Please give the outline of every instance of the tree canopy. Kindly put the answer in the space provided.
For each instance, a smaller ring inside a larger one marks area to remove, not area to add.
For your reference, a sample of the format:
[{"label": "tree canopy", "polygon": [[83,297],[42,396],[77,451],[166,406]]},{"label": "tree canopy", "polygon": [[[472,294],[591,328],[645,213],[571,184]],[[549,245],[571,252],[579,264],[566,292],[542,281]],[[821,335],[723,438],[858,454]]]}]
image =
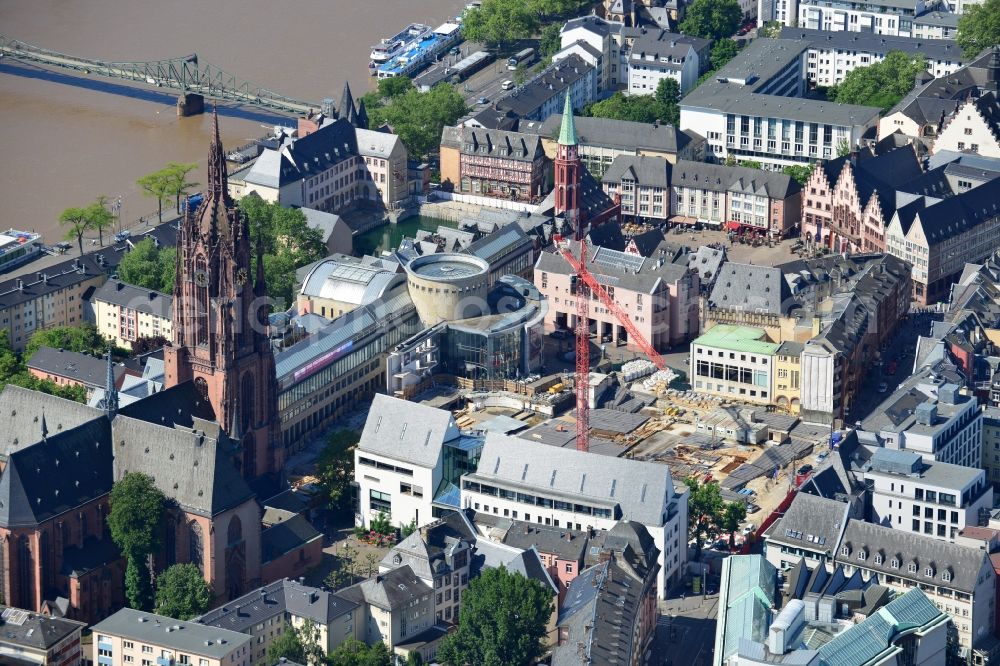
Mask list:
[{"label": "tree canopy", "polygon": [[118,278],[129,284],[166,293],[172,293],[175,278],[176,248],[172,247],[157,247],[152,238],[148,237],[134,244],[133,248],[123,255],[117,268]]},{"label": "tree canopy", "polygon": [[980,4],[966,4],[964,13],[958,18],[956,41],[966,57],[974,57],[986,49],[1000,44],[1000,0],[986,0]]},{"label": "tree canopy", "polygon": [[392,656],[384,642],[380,641],[370,646],[361,641],[352,638],[343,643],[327,656],[327,666],[389,666],[393,664]]},{"label": "tree canopy", "polygon": [[436,660],[452,666],[475,664],[479,666],[526,666],[535,662],[544,653],[543,640],[553,608],[552,594],[537,581],[508,571],[503,567],[486,570],[482,575],[472,580],[462,599],[458,630],[445,637],[440,645]]},{"label": "tree canopy", "polygon": [[885,112],[902,99],[914,86],[916,76],[927,68],[923,55],[911,55],[898,51],[890,51],[882,61],[863,67],[857,67],[848,73],[841,84],[830,88],[827,94],[829,100],[844,104],[851,104],[880,107]]},{"label": "tree canopy", "polygon": [[107,519],[112,539],[127,558],[126,583],[126,595],[130,606],[138,610],[150,610],[153,601],[149,573],[146,565],[147,557],[156,551],[160,543],[160,530],[164,512],[165,499],[150,477],[142,473],[130,472],[113,485],[110,496],[110,510]]},{"label": "tree canopy", "polygon": [[[87,389],[81,385],[60,385],[50,380],[43,380],[30,373],[20,357],[13,350],[10,343],[9,333],[7,329],[0,329],[0,390],[7,384],[14,385],[82,403],[87,403]],[[48,331],[39,331],[36,335]]]},{"label": "tree canopy", "polygon": [[791,177],[801,185],[803,185],[808,181],[814,166],[813,164],[808,164],[806,165],[793,165],[785,166],[782,170],[783,173]]},{"label": "tree canopy", "polygon": [[690,491],[688,504],[689,512],[689,533],[696,541],[696,553],[700,556],[705,537],[721,530],[731,532],[737,529],[746,515],[745,505],[738,503],[728,503],[723,500],[718,483],[714,482],[703,483],[694,478],[690,477],[684,480]]},{"label": "tree canopy", "polygon": [[40,330],[34,333],[29,340],[25,348],[24,357],[28,359],[42,346],[89,354],[95,356],[100,356],[107,352],[108,342],[100,334],[95,325],[86,323],[74,326],[63,326]]},{"label": "tree canopy", "polygon": [[693,0],[686,10],[685,18],[679,26],[681,33],[707,39],[718,40],[732,36],[738,28],[743,15],[738,0]]},{"label": "tree canopy", "polygon": [[286,623],[281,633],[269,646],[266,652],[265,664],[275,664],[282,658],[291,661],[306,664],[310,666],[320,666],[326,662],[326,656],[322,647],[319,627],[311,620],[307,619],[301,625],[295,626]]},{"label": "tree canopy", "polygon": [[194,564],[184,563],[170,566],[158,577],[156,593],[156,613],[181,620],[188,620],[209,610],[212,594],[200,568]]},{"label": "tree canopy", "polygon": [[245,196],[238,203],[247,217],[252,241],[255,245],[259,239],[263,244],[265,278],[268,296],[274,299],[283,300],[285,308],[293,301],[297,285],[295,271],[302,266],[318,261],[327,255],[320,231],[308,226],[305,216],[300,209],[284,207],[277,203],[267,202],[256,196]]},{"label": "tree canopy", "polygon": [[542,29],[539,41],[539,48],[541,57],[549,57],[561,49],[561,26],[557,23],[551,23]]},{"label": "tree canopy", "polygon": [[718,40],[712,47],[710,55],[710,65],[712,70],[717,70],[729,62],[734,57],[739,53],[739,45],[735,40],[726,38]]},{"label": "tree canopy", "polygon": [[329,509],[347,509],[354,469],[353,448],[359,440],[359,434],[349,430],[341,430],[330,434],[317,459],[315,475],[318,479],[325,503]]},{"label": "tree canopy", "polygon": [[188,180],[188,174],[197,168],[197,163],[185,163],[169,162],[164,168],[140,177],[136,182],[139,187],[145,195],[156,200],[158,208],[158,218],[161,223],[163,204],[173,199],[175,203],[175,210],[179,210],[181,197],[189,193],[198,184]]},{"label": "tree canopy", "polygon": [[452,125],[468,110],[461,95],[450,83],[440,83],[426,93],[421,93],[409,83],[405,91],[393,90],[393,96],[382,95],[381,87],[378,96],[365,96],[365,102],[371,126],[375,127],[387,123],[403,142],[412,158],[418,159],[438,150],[442,130],[445,125]]},{"label": "tree canopy", "polygon": [[466,10],[463,16],[462,33],[465,40],[483,42],[491,46],[499,46],[533,36],[539,28],[538,12],[532,5],[544,2],[553,2],[559,0],[533,0],[529,3],[522,0],[483,0],[481,7]]},{"label": "tree canopy", "polygon": [[591,104],[584,108],[583,115],[618,120],[651,123],[659,121],[677,126],[679,122],[679,108],[678,103],[680,95],[679,87],[675,79],[665,78],[659,82],[654,95],[625,95],[619,92],[606,99]]}]

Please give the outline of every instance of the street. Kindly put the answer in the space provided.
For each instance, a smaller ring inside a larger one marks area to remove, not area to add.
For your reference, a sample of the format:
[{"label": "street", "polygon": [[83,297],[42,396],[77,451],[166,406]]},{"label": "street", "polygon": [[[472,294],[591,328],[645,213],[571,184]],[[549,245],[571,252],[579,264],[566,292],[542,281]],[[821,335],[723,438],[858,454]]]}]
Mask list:
[{"label": "street", "polygon": [[706,666],[710,664],[715,635],[718,594],[705,597],[698,595],[677,596],[660,603],[661,616],[658,620],[648,664],[652,666]]}]

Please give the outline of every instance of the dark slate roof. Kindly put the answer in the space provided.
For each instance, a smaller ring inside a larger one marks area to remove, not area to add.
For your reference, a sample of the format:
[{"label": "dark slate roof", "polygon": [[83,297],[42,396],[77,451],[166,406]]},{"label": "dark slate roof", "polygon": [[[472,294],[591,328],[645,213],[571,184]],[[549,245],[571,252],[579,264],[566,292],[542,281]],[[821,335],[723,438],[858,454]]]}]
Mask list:
[{"label": "dark slate roof", "polygon": [[[610,148],[629,151],[657,151],[672,154],[684,149],[693,139],[690,135],[669,124],[651,124],[593,117],[573,116],[579,145]],[[541,123],[521,123],[522,131],[535,132],[544,137],[553,138],[557,135],[561,126],[562,114],[553,114]]]},{"label": "dark slate roof", "polygon": [[684,160],[680,160],[672,167],[671,182],[674,187],[686,187],[716,191],[734,191],[764,195],[770,198],[781,200],[801,191],[801,186],[791,177],[779,172],[766,171],[745,167],[720,165]]},{"label": "dark slate roof", "polygon": [[[26,363],[27,368],[70,379],[79,382],[88,387],[105,387],[107,375],[107,360],[78,352],[63,350],[41,345]],[[126,372],[121,365],[114,365],[113,370],[116,385],[120,385],[121,379]]]},{"label": "dark slate roof", "polygon": [[602,183],[617,184],[624,179],[635,181],[641,186],[667,188],[670,183],[670,166],[666,159],[662,157],[648,156],[618,155],[602,177]]},{"label": "dark slate roof", "polygon": [[163,318],[170,319],[172,315],[172,296],[153,290],[131,285],[116,279],[109,279],[105,284],[95,290],[91,297],[91,301],[100,301],[126,307]]},{"label": "dark slate roof", "polygon": [[420,578],[427,580],[451,570],[449,563],[449,553],[459,551],[463,546],[470,550],[477,541],[475,530],[464,513],[460,511],[455,511],[413,532],[390,550],[381,561],[381,565],[388,568],[395,568],[406,564]]},{"label": "dark slate roof", "polygon": [[0,641],[7,645],[20,646],[27,649],[47,651],[75,633],[79,634],[87,624],[62,618],[55,618],[20,609],[0,605]]},{"label": "dark slate roof", "polygon": [[417,577],[407,564],[398,568],[385,573],[379,574],[374,577],[339,591],[338,595],[356,603],[364,602],[382,609],[391,610],[404,607],[411,602],[433,593],[432,589]]},{"label": "dark slate roof", "polygon": [[632,576],[614,560],[608,560],[584,570],[570,583],[558,622],[559,627],[568,630],[568,639],[563,645],[553,648],[552,666],[568,666],[580,664],[627,664],[642,658],[638,653],[645,646],[633,644],[634,627],[638,621],[642,606],[643,581]]},{"label": "dark slate roof", "polygon": [[543,105],[554,97],[562,98],[565,94],[566,89],[588,74],[594,68],[575,53],[554,63],[525,84],[516,88],[505,97],[496,102],[495,108],[501,112],[510,111],[521,117],[527,117],[539,110]]},{"label": "dark slate roof", "polygon": [[349,157],[358,154],[355,128],[348,120],[341,118],[325,124],[316,131],[295,140],[276,151],[265,151],[247,174],[246,178],[248,182],[256,182],[273,187],[284,186],[326,171]]},{"label": "dark slate roof", "polygon": [[540,137],[536,135],[510,131],[496,130],[468,126],[461,129],[461,137],[462,151],[469,154],[486,155],[519,161],[531,162],[544,155]]},{"label": "dark slate roof", "polygon": [[4,424],[0,431],[0,459],[4,459],[14,451],[41,441],[43,420],[49,434],[55,434],[73,429],[88,422],[105,418],[103,411],[66,399],[20,387],[13,384],[7,384],[0,393],[0,419]]},{"label": "dark slate roof", "polygon": [[772,314],[785,314],[793,304],[788,286],[781,268],[731,262],[726,262],[720,267],[714,287],[708,300],[710,307],[725,309],[745,309]]},{"label": "dark slate roof", "polygon": [[67,547],[63,552],[62,566],[60,573],[65,576],[72,577],[78,577],[90,571],[101,568],[122,558],[122,554],[114,542],[109,538],[98,539],[91,537],[86,539],[82,547],[76,546]]},{"label": "dark slate roof", "polygon": [[71,429],[56,433],[51,432],[45,440],[10,453],[0,480],[0,527],[33,526],[110,492],[113,480],[112,474],[111,427],[107,418],[98,418]]},{"label": "dark slate roof", "polygon": [[[97,251],[50,266],[41,271],[27,273],[0,282],[0,308],[6,308],[53,294],[69,287],[92,279],[98,276],[110,274],[119,263],[127,248],[127,243],[116,243]],[[131,237],[130,242],[137,243],[148,237],[155,239],[160,246],[173,247],[176,243],[177,229],[171,224],[162,224],[141,235]]]},{"label": "dark slate roof", "polygon": [[561,559],[577,561],[582,561],[586,552],[588,541],[588,533],[584,531],[579,531],[549,527],[521,521],[514,521],[510,529],[504,537],[503,543],[520,549],[536,548],[539,553],[555,555]]},{"label": "dark slate roof", "polygon": [[213,516],[253,498],[253,493],[234,465],[238,447],[214,422],[191,417],[191,412],[198,410],[202,404],[189,381],[128,405],[120,411],[113,424],[115,447],[115,478],[121,478],[127,472],[137,471],[150,475],[164,494],[172,498],[186,511],[205,516]]},{"label": "dark slate roof", "polygon": [[1000,215],[1000,179],[995,179],[958,195],[945,199],[929,206],[923,210],[916,212],[928,242],[933,245],[968,231],[988,220]]},{"label": "dark slate roof", "polygon": [[298,617],[311,619],[318,624],[327,625],[334,619],[341,616],[357,607],[357,603],[324,589],[304,585],[288,578],[270,583],[212,610],[193,620],[198,623],[248,634],[256,624],[273,617],[283,617],[286,612],[291,613]]},{"label": "dark slate roof", "polygon": [[799,493],[781,519],[777,521],[767,537],[768,542],[774,542],[818,552],[834,552],[848,522],[849,505],[845,503],[808,494]]},{"label": "dark slate roof", "polygon": [[[864,566],[888,576],[916,579],[929,585],[939,585],[972,594],[976,591],[978,577],[988,553],[977,548],[960,545],[931,537],[856,520],[850,520],[844,532],[840,547],[836,551],[836,562],[858,566],[858,552],[863,548],[868,555],[864,562]],[[934,576],[925,575],[926,566],[934,567]],[[917,564],[917,570],[914,574],[907,570],[911,563]],[[882,554],[882,564],[876,564],[875,554]],[[951,581],[944,581],[942,577],[947,572],[951,574]],[[892,567],[893,558],[898,559],[898,567]],[[849,553],[845,555],[842,550],[845,546],[849,548]]]},{"label": "dark slate roof", "polygon": [[885,35],[870,32],[836,31],[790,27],[781,28],[780,38],[808,41],[811,47],[817,49],[836,49],[884,55],[892,51],[900,51],[910,54],[920,54],[931,60],[943,60],[955,62],[960,65],[963,61],[962,51],[953,40],[943,39],[927,39]]},{"label": "dark slate roof", "polygon": [[322,535],[303,515],[299,514],[261,531],[262,563],[270,562],[285,554],[323,537]]}]

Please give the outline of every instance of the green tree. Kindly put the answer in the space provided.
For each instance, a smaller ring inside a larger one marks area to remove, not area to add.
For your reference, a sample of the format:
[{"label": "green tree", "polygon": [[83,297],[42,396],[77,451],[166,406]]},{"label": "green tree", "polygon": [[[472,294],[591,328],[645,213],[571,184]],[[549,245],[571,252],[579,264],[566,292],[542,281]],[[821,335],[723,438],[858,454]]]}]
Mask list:
[{"label": "green tree", "polygon": [[289,661],[301,663],[305,662],[305,650],[294,627],[286,622],[281,632],[271,643],[267,649],[264,663],[268,665],[276,664],[283,658]]},{"label": "green tree", "polygon": [[857,67],[848,73],[841,84],[828,90],[828,99],[841,104],[850,104],[881,107],[883,111],[887,111],[904,97],[915,85],[915,77],[927,68],[923,55],[911,55],[898,51],[890,51],[882,61],[863,67]]},{"label": "green tree", "polygon": [[117,268],[117,274],[119,279],[129,284],[166,293],[172,293],[175,274],[176,249],[172,247],[158,247],[151,238],[146,238],[136,244],[127,252],[123,255]]},{"label": "green tree", "polygon": [[539,25],[537,13],[525,0],[484,0],[480,7],[468,10],[464,13],[462,25],[463,37],[469,41],[483,42],[489,45],[502,47],[506,44],[533,36],[537,32]]},{"label": "green tree", "polygon": [[446,125],[452,125],[468,110],[462,97],[452,84],[440,83],[426,93],[420,93],[414,87],[402,94],[389,99],[386,105],[368,109],[370,120],[374,127],[387,122],[403,142],[412,158],[421,158],[437,150],[440,143],[442,129]]},{"label": "green tree", "polygon": [[758,37],[767,38],[776,38],[780,37],[782,26],[782,22],[775,20],[764,23],[758,30]]},{"label": "green tree", "polygon": [[967,4],[964,13],[958,18],[956,41],[966,57],[974,57],[986,49],[1000,44],[1000,0],[986,0],[980,4]]},{"label": "green tree", "polygon": [[41,346],[89,354],[93,356],[101,356],[107,351],[108,343],[100,334],[94,324],[84,323],[79,325],[55,327],[36,331],[27,342],[24,353],[24,358],[30,359]]},{"label": "green tree", "polygon": [[348,508],[351,486],[354,476],[353,450],[359,439],[359,434],[349,430],[340,430],[330,434],[317,459],[315,474],[320,488],[325,506],[332,510],[343,510]]},{"label": "green tree", "polygon": [[500,568],[486,570],[482,575],[472,580],[461,601],[459,629],[445,637],[440,644],[437,659],[450,666],[462,666],[473,664],[480,666],[526,666],[533,663],[544,654],[543,640],[553,608],[552,594],[536,580]]},{"label": "green tree", "polygon": [[292,302],[297,284],[294,271],[302,266],[318,261],[326,255],[326,249],[319,231],[308,226],[305,216],[300,209],[284,207],[277,203],[266,202],[256,196],[246,196],[240,200],[239,205],[247,217],[253,242],[263,242],[264,270],[268,295],[273,298],[283,300],[285,304]]},{"label": "green tree", "polygon": [[516,85],[522,85],[526,80],[528,72],[528,65],[524,62],[520,62],[516,67],[512,76],[512,79]]},{"label": "green tree", "polygon": [[560,50],[561,46],[561,26],[557,23],[552,23],[544,27],[541,32],[539,43],[539,49],[542,57],[548,57]]},{"label": "green tree", "polygon": [[79,252],[82,257],[83,249],[82,239],[84,235],[90,228],[90,215],[87,208],[73,207],[64,210],[59,217],[59,224],[66,229],[64,237],[67,241],[75,239],[78,243]]},{"label": "green tree", "polygon": [[805,165],[790,165],[783,168],[782,173],[791,177],[801,185],[803,185],[807,183],[812,172],[814,165],[810,164]]},{"label": "green tree", "polygon": [[747,516],[745,503],[737,502],[728,502],[725,505],[719,518],[719,526],[723,532],[728,535],[730,551],[735,550],[735,533]]},{"label": "green tree", "polygon": [[657,117],[661,121],[675,126],[679,124],[679,101],[681,96],[678,82],[672,78],[664,78],[658,83],[657,88],[654,94],[654,98],[659,106]]},{"label": "green tree", "polygon": [[647,123],[652,123],[657,120],[662,109],[654,97],[650,95],[636,96],[625,96],[622,92],[617,92],[611,96],[603,100],[588,105],[584,110],[584,115],[602,118]]},{"label": "green tree", "polygon": [[59,385],[50,380],[40,379],[29,372],[19,356],[11,348],[9,335],[7,329],[0,329],[0,390],[7,383],[82,403],[87,403],[87,389],[81,385]]},{"label": "green tree", "polygon": [[739,53],[739,45],[735,40],[726,38],[718,40],[712,47],[710,57],[710,65],[712,70],[718,70]]},{"label": "green tree", "polygon": [[851,146],[848,140],[842,138],[836,145],[836,151],[838,157],[842,157],[850,154],[851,150]]},{"label": "green tree", "polygon": [[142,473],[130,472],[113,485],[110,496],[110,510],[107,519],[112,539],[127,559],[126,582],[126,596],[131,607],[140,610],[148,610],[152,607],[153,597],[147,565],[147,560],[159,547],[165,499],[150,477]]},{"label": "green tree", "polygon": [[714,40],[718,40],[732,36],[736,31],[743,16],[738,0],[693,0],[686,10],[685,18],[679,26],[681,33]]},{"label": "green tree", "polygon": [[377,86],[378,94],[381,98],[390,99],[400,96],[414,89],[411,77],[398,76],[380,79]]},{"label": "green tree", "polygon": [[724,508],[724,504],[718,484],[714,482],[702,483],[693,477],[685,478],[685,483],[690,489],[690,494],[688,502],[690,536],[696,539],[696,560],[700,555],[705,537],[718,523]]},{"label": "green tree", "polygon": [[340,645],[327,656],[327,666],[391,666],[393,662],[392,657],[384,643],[380,641],[370,646],[356,639],[351,638]]},{"label": "green tree", "polygon": [[376,533],[387,536],[395,533],[395,528],[393,527],[387,514],[383,512],[379,512],[375,518],[370,521],[370,529]]},{"label": "green tree", "polygon": [[114,216],[108,208],[110,201],[107,196],[101,195],[94,203],[87,207],[88,228],[97,231],[99,235],[99,244],[103,247],[103,231],[111,227],[114,221]]},{"label": "green tree", "polygon": [[165,168],[165,178],[168,189],[168,195],[173,196],[175,200],[175,211],[180,212],[180,200],[182,196],[186,196],[193,188],[197,187],[198,182],[188,181],[188,174],[199,166],[195,163],[184,163],[170,162]]},{"label": "green tree", "polygon": [[175,176],[169,169],[165,168],[140,177],[136,182],[145,195],[155,199],[158,205],[158,220],[162,224],[162,209],[164,201],[168,201],[173,194],[175,186]]},{"label": "green tree", "polygon": [[205,580],[200,568],[194,564],[186,563],[169,566],[158,578],[156,593],[156,613],[181,620],[187,620],[204,613],[209,609],[212,598],[210,587]]},{"label": "green tree", "polygon": [[556,17],[575,16],[579,14],[584,10],[588,10],[593,3],[591,0],[528,0],[528,4],[531,9],[541,16]]},{"label": "green tree", "polygon": [[761,162],[756,160],[745,160],[740,162],[739,161],[739,166],[760,170],[764,167]]}]

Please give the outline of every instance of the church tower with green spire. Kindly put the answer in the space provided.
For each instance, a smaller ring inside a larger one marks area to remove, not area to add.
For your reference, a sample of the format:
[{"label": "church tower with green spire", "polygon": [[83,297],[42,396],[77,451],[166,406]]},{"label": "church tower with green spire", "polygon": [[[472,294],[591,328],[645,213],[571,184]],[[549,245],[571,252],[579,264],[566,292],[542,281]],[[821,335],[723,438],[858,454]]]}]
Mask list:
[{"label": "church tower with green spire", "polygon": [[558,142],[557,153],[555,161],[555,215],[562,215],[565,222],[573,229],[577,231],[582,227],[580,223],[579,186],[581,175],[581,162],[579,157],[572,103],[569,90],[567,88]]}]

